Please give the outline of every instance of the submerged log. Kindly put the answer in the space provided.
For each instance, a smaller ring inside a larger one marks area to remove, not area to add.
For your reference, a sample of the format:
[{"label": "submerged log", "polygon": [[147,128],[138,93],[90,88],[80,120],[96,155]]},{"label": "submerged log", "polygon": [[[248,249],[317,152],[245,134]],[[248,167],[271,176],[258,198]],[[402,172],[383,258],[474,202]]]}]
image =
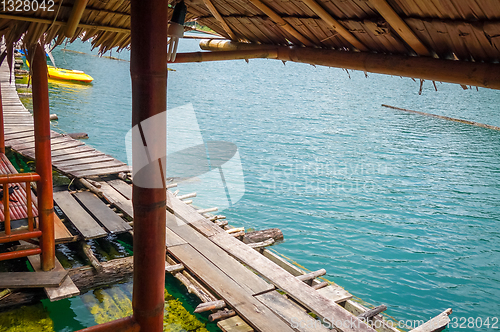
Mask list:
[{"label": "submerged log", "polygon": [[361,314],[357,316],[359,319],[368,321],[369,320],[370,320],[375,316],[388,309],[386,305],[380,305]]},{"label": "submerged log", "polygon": [[244,237],[243,238],[243,242],[248,244],[249,243],[254,243],[263,242],[267,240],[272,238],[275,242],[280,241],[284,239],[283,234],[281,230],[277,228],[273,228],[269,229],[251,232],[246,233]]},{"label": "submerged log", "polygon": [[208,319],[210,322],[214,322],[214,321],[231,317],[236,315],[236,312],[233,310],[221,310],[223,311],[219,311],[210,315],[209,315]]},{"label": "submerged log", "polygon": [[102,271],[103,268],[101,264],[97,258],[95,256],[90,245],[85,242],[86,241],[81,241],[81,244],[83,251],[89,260],[91,264],[98,273]]},{"label": "submerged log", "polygon": [[78,139],[87,139],[89,138],[87,133],[70,133],[66,135],[70,136],[71,138]]}]

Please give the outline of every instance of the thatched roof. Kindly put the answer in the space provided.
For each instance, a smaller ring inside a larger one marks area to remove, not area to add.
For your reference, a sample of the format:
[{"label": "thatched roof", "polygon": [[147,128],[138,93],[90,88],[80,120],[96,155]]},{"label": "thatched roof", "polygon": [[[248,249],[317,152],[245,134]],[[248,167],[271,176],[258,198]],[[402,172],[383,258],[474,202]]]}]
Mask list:
[{"label": "thatched roof", "polygon": [[[302,45],[310,47],[344,50],[357,50],[389,54],[417,55],[469,61],[496,62],[500,59],[500,6],[498,0],[185,0],[188,10],[187,21],[196,21],[211,28],[221,35],[233,40],[252,43],[282,45]],[[76,32],[70,41],[80,37],[85,40],[91,39],[94,46],[104,51],[114,48],[122,49],[130,45],[130,0],[89,0]],[[54,40],[58,43],[65,42],[64,30],[75,0],[55,0],[52,12],[40,10],[33,12],[4,12],[0,14],[0,35],[5,35],[8,41],[16,41],[25,33],[24,42],[29,45],[44,36],[46,42]]]}]

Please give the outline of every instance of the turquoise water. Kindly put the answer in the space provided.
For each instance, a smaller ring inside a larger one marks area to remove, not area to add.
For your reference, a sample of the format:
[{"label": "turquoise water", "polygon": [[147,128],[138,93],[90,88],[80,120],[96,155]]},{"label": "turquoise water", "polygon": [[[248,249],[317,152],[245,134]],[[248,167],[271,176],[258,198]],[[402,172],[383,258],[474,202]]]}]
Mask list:
[{"label": "turquoise water", "polygon": [[[169,108],[192,103],[204,139],[228,141],[238,145],[245,178],[245,196],[231,208],[223,211],[233,225],[259,229],[278,227],[282,229],[286,240],[273,248],[311,270],[326,268],[326,277],[373,305],[386,304],[388,314],[398,319],[411,320],[429,319],[449,307],[454,309],[454,322],[448,331],[493,331],[494,317],[500,317],[499,290],[500,234],[498,227],[500,216],[500,132],[397,111],[380,106],[386,104],[500,126],[500,92],[486,89],[463,90],[460,86],[437,83],[437,93],[431,82],[425,82],[422,95],[418,96],[419,84],[410,79],[344,71],[337,69],[267,60],[250,60],[249,64],[242,61],[171,65],[175,72],[169,72],[168,100]],[[66,132],[88,132],[89,144],[126,162],[124,138],[130,127],[131,109],[129,63],[66,52],[59,48],[53,53],[58,66],[83,70],[95,78],[93,86],[51,85],[51,111],[59,115],[58,128]],[[476,328],[461,322],[470,318],[489,319],[490,327]],[[196,40],[181,40],[181,51],[198,51]],[[68,48],[90,53],[89,46],[78,42]],[[117,56],[127,59],[129,55],[125,52]],[[202,197],[194,201],[203,207]]]}]

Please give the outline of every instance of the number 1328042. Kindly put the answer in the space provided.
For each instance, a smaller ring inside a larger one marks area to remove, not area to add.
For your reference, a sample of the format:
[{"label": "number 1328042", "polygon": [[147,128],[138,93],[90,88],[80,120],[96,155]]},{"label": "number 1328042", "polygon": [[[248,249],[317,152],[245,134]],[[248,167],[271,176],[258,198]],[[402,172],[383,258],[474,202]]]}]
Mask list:
[{"label": "number 1328042", "polygon": [[47,0],[49,1],[43,0],[39,1],[35,0],[1,0],[1,6],[4,12],[32,12],[40,10],[43,11],[50,11],[50,12],[54,11],[54,0]]}]

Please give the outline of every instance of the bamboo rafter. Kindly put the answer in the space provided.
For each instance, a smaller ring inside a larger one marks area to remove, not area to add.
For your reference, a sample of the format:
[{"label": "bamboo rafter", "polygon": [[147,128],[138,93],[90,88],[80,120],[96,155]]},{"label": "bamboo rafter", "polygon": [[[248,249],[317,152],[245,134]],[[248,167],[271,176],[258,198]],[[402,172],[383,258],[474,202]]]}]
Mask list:
[{"label": "bamboo rafter", "polygon": [[304,3],[324,21],[331,27],[335,30],[345,39],[352,45],[361,51],[368,51],[368,48],[355,37],[346,29],[335,19],[322,7],[314,0],[303,0]]},{"label": "bamboo rafter", "polygon": [[419,39],[408,26],[399,16],[391,6],[384,0],[370,0],[370,4],[374,6],[379,13],[399,35],[418,55],[424,56],[428,56],[431,54],[427,48]]},{"label": "bamboo rafter", "polygon": [[224,19],[210,0],[203,0],[206,6],[209,10],[211,13],[217,20],[221,25],[225,32],[229,35],[232,40],[237,40],[237,37]]},{"label": "bamboo rafter", "polygon": [[311,42],[290,25],[279,15],[275,11],[259,0],[249,0],[253,5],[263,12],[277,24],[283,29],[289,33],[298,40],[302,43],[307,46],[314,46]]}]

